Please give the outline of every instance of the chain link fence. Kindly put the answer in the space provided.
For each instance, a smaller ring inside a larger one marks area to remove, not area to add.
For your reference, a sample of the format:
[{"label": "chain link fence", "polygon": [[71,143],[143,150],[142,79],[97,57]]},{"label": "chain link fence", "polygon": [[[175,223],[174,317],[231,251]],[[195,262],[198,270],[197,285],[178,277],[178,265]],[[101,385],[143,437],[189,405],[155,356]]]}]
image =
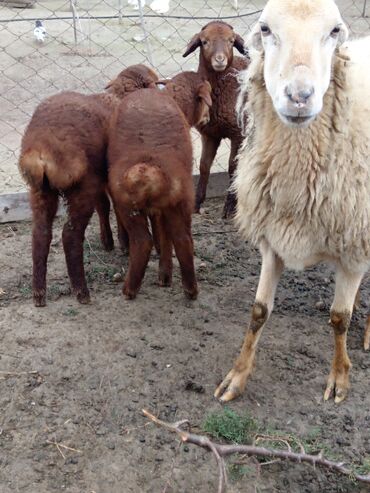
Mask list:
[{"label": "chain link fence", "polygon": [[[182,54],[190,38],[209,20],[220,18],[230,23],[239,34],[246,35],[257,18],[265,2],[260,0],[185,0],[146,0],[105,0],[101,1],[85,0],[0,0],[0,109],[0,194],[24,190],[24,186],[17,169],[17,162],[21,136],[36,106],[43,98],[62,90],[75,90],[83,92],[100,92],[109,80],[125,67],[135,63],[148,63],[163,77],[170,77],[182,70],[196,70],[198,61],[198,52],[184,59]],[[370,34],[370,13],[365,0],[339,0],[338,5],[354,36]],[[227,170],[228,147],[225,142],[219,151],[213,171]],[[35,34],[36,20],[41,20],[46,32],[45,41],[37,40]],[[199,163],[200,140],[194,131],[195,157]]]}]

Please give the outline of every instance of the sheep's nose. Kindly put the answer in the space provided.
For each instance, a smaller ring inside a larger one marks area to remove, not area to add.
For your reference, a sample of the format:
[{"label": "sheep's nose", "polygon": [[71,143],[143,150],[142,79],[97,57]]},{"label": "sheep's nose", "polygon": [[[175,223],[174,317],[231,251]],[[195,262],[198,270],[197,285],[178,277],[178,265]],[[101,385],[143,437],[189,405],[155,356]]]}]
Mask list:
[{"label": "sheep's nose", "polygon": [[217,54],[215,57],[216,62],[221,63],[223,63],[225,60],[225,55],[221,54]]},{"label": "sheep's nose", "polygon": [[285,88],[285,93],[287,97],[288,97],[290,101],[297,105],[304,106],[306,105],[309,99],[313,94],[314,92],[314,88],[313,86],[309,86],[302,88],[298,90],[293,87],[293,86],[289,84]]}]

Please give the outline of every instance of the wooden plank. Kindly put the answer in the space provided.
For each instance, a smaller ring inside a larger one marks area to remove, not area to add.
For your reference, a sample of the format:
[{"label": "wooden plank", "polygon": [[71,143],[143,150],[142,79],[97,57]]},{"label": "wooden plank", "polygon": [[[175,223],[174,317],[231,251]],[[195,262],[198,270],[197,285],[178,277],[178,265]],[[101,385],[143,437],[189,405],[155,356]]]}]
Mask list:
[{"label": "wooden plank", "polygon": [[10,8],[33,8],[35,4],[35,0],[0,0],[0,4]]},{"label": "wooden plank", "polygon": [[[4,194],[0,194],[0,223],[14,222],[15,221],[30,220],[32,216],[30,207],[29,202],[28,192],[16,192],[14,193]],[[63,215],[65,212],[63,205],[60,204],[58,210],[57,215]]]},{"label": "wooden plank", "polygon": [[[227,189],[229,185],[229,177],[227,172],[219,172],[215,173],[211,173],[207,188],[207,198],[211,198],[220,197],[226,195]],[[199,175],[194,175],[193,177],[195,188],[199,180]]]},{"label": "wooden plank", "polygon": [[[13,222],[15,221],[30,220],[32,216],[29,204],[28,192],[14,192],[16,193],[0,194],[0,223]],[[210,177],[207,189],[207,197],[212,198],[225,195],[228,184],[228,174],[224,172],[210,174]],[[63,215],[65,212],[65,208],[60,204],[58,211],[58,215]],[[199,179],[199,175],[194,175],[194,185],[196,186]]]}]

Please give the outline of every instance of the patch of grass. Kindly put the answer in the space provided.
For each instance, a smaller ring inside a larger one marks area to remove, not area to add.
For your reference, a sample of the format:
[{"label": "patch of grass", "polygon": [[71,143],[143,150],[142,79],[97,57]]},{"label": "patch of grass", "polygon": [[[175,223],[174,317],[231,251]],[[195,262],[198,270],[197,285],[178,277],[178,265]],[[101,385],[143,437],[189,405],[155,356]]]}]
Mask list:
[{"label": "patch of grass", "polygon": [[93,265],[87,270],[86,275],[87,281],[92,282],[98,280],[103,280],[112,279],[113,275],[118,270],[112,266],[106,265]]},{"label": "patch of grass", "polygon": [[78,315],[78,311],[74,308],[69,308],[63,312],[63,315],[73,317]]},{"label": "patch of grass", "polygon": [[61,291],[61,286],[57,284],[52,284],[48,287],[48,291],[51,296],[59,296],[61,294],[62,290]]},{"label": "patch of grass", "polygon": [[21,295],[27,297],[31,295],[32,294],[32,290],[31,285],[27,284],[21,284],[19,287],[19,291]]},{"label": "patch of grass", "polygon": [[197,251],[196,254],[201,260],[206,262],[213,263],[214,259],[214,257],[206,253],[201,251]]},{"label": "patch of grass", "polygon": [[231,463],[229,464],[228,465],[228,477],[229,477],[231,481],[238,481],[242,480],[245,476],[249,476],[253,474],[253,468],[249,466],[245,465]]},{"label": "patch of grass", "polygon": [[[208,415],[202,425],[202,430],[212,437],[237,444],[255,444],[269,449],[290,450],[300,453],[303,447],[305,453],[315,455],[321,453],[328,459],[339,462],[345,459],[343,455],[339,455],[331,450],[328,444],[322,441],[323,430],[319,427],[312,427],[306,435],[301,436],[285,431],[279,430],[271,425],[264,426],[246,413],[241,415],[226,406],[222,411]],[[360,464],[347,464],[354,473],[348,478],[342,478],[342,483],[338,483],[338,491],[349,491],[346,486],[348,481],[357,484],[353,474],[366,475],[370,475],[370,456],[365,456]],[[243,480],[247,477],[251,478],[255,472],[254,465],[239,464],[231,462],[228,466],[228,477],[235,482]],[[259,463],[268,462],[271,458],[256,457]],[[340,489],[342,484],[344,490]]]},{"label": "patch of grass", "polygon": [[358,465],[354,465],[353,468],[356,473],[362,475],[370,475],[370,456],[367,456],[363,458],[362,463]]},{"label": "patch of grass", "polygon": [[203,424],[203,430],[215,438],[221,438],[237,444],[248,443],[252,443],[254,436],[258,430],[258,425],[256,421],[247,414],[239,415],[234,411],[226,407],[225,407],[222,412],[216,413],[212,413],[207,416]]}]

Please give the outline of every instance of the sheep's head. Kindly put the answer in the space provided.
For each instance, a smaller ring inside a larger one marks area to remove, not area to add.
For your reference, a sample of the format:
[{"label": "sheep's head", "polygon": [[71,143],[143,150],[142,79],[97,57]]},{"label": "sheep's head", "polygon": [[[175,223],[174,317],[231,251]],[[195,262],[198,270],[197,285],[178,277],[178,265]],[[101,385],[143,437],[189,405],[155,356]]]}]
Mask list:
[{"label": "sheep's head", "polygon": [[118,97],[122,98],[127,94],[136,90],[144,88],[156,88],[155,82],[159,80],[157,74],[152,69],[141,64],[133,65],[121,71],[116,78],[109,82],[109,84],[104,88]]},{"label": "sheep's head", "polygon": [[210,83],[207,81],[203,81],[198,87],[196,92],[196,96],[197,104],[195,113],[194,118],[194,125],[199,126],[203,126],[207,124],[210,120],[210,109],[212,105],[212,100],[211,95],[212,89]]},{"label": "sheep's head", "polygon": [[321,111],[323,104],[323,98],[330,84],[333,57],[336,48],[348,38],[348,32],[337,7],[333,0],[269,0],[251,34],[251,43],[254,48],[264,53],[264,77],[267,90],[271,97],[276,111],[283,122],[289,126],[302,127],[307,127]]},{"label": "sheep's head", "polygon": [[201,50],[201,57],[208,68],[212,68],[215,72],[222,72],[231,65],[233,58],[233,48],[235,47],[239,52],[244,54],[244,41],[242,37],[233,30],[232,26],[222,21],[212,21],[202,28],[202,30],[193,37],[189,43],[183,57],[187,56],[199,47]]},{"label": "sheep's head", "polygon": [[212,105],[212,97],[211,99],[212,88],[209,82],[201,77],[195,72],[183,72],[176,75],[173,79],[159,80],[156,84],[165,88],[166,92],[177,102],[184,115],[190,126],[205,126],[210,120],[210,109]]}]

